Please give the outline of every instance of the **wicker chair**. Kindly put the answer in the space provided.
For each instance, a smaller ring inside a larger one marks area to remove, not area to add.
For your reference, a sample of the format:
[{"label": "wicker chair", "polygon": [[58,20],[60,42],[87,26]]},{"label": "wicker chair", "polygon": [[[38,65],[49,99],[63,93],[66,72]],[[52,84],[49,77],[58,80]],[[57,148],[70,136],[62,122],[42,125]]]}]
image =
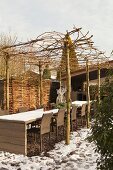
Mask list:
[{"label": "wicker chair", "polygon": [[71,114],[71,120],[70,118],[71,122],[71,129],[73,132],[73,123],[76,123],[76,126],[77,128],[77,122],[76,122],[77,118],[77,107],[73,105],[72,107]]},{"label": "wicker chair", "polygon": [[84,125],[84,121],[86,125],[86,114],[87,104],[83,104],[82,106],[81,113],[82,124],[82,128]]},{"label": "wicker chair", "polygon": [[28,130],[28,134],[31,133],[33,133],[35,137],[36,143],[37,141],[37,135],[40,135],[40,152],[42,152],[42,139],[44,134],[48,133],[49,135],[49,141],[50,143],[50,138],[51,124],[52,113],[47,113],[49,114],[43,114],[41,121],[37,120],[36,123],[36,127],[29,129]]},{"label": "wicker chair", "polygon": [[63,126],[63,136],[64,134],[64,119],[65,113],[65,109],[59,109],[59,110],[56,116],[53,117],[52,124],[52,130],[55,126],[56,128],[56,140],[58,140],[58,130],[60,126]]},{"label": "wicker chair", "polygon": [[82,107],[81,106],[78,110],[77,117],[77,128],[79,124],[79,120],[80,121],[80,125],[83,127],[84,126],[84,122],[86,122],[86,108],[87,104],[83,104]]},{"label": "wicker chair", "polygon": [[17,110],[20,112],[27,112],[28,110],[28,108],[26,107],[21,107]]}]

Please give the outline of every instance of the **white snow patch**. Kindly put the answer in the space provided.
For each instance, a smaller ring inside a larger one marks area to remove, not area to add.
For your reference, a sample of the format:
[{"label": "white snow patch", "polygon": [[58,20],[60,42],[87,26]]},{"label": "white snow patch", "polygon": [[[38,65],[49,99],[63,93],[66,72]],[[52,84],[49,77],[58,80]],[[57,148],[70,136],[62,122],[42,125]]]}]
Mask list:
[{"label": "white snow patch", "polygon": [[82,129],[77,132],[73,132],[71,135],[70,145],[65,145],[65,141],[60,142],[55,145],[55,149],[48,152],[48,157],[44,156],[44,153],[41,154],[41,156],[37,156],[29,157],[21,155],[11,154],[7,152],[4,152],[0,151],[0,169],[6,168],[8,170],[51,170],[55,169],[60,170],[88,170],[96,170],[96,160],[99,155],[93,151],[95,147],[94,143],[89,143],[86,139],[87,135],[88,137],[89,129]]}]

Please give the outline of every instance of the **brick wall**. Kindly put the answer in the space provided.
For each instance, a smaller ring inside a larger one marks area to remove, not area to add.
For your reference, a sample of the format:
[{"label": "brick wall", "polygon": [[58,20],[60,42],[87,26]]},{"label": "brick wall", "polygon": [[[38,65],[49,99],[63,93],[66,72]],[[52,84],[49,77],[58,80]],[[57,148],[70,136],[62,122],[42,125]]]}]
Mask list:
[{"label": "brick wall", "polygon": [[[10,100],[9,105],[10,109],[10,113],[14,113],[18,112],[18,108],[21,107],[27,107],[28,109],[37,108],[39,107],[39,83],[34,83],[28,79],[22,80],[17,79],[19,80],[12,79],[11,81],[10,79],[10,83],[9,92],[10,93],[9,100]],[[44,105],[47,105],[49,103],[50,93],[51,80],[47,79],[48,80],[44,79],[42,83],[43,91],[43,100],[42,100]],[[6,108],[6,89],[5,80],[4,83],[4,108]]]}]

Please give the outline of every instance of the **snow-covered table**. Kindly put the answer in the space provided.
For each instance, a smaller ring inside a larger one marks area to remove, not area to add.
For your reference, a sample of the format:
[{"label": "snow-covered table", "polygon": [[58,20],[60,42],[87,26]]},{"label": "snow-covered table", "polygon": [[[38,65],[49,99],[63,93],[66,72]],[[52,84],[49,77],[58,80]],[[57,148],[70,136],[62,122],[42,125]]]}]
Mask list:
[{"label": "snow-covered table", "polygon": [[41,119],[43,114],[47,114],[51,112],[54,114],[58,112],[58,109],[54,109],[47,111],[43,111],[43,109],[38,109],[36,110],[25,112],[9,115],[0,116],[0,150],[5,151],[11,152],[14,153],[27,155],[27,124],[28,124],[38,119]]},{"label": "snow-covered table", "polygon": [[72,105],[74,105],[78,107],[82,106],[83,104],[87,104],[89,102],[85,101],[74,101],[73,100]]},{"label": "snow-covered table", "polygon": [[54,109],[46,111],[45,111],[42,109],[38,109],[36,110],[30,111],[14,114],[8,115],[0,116],[0,120],[5,120],[14,121],[19,122],[17,121],[21,122],[25,122],[27,124],[36,120],[37,119],[43,118],[42,117],[42,115],[45,114],[52,112],[54,114],[58,112],[58,109]]}]

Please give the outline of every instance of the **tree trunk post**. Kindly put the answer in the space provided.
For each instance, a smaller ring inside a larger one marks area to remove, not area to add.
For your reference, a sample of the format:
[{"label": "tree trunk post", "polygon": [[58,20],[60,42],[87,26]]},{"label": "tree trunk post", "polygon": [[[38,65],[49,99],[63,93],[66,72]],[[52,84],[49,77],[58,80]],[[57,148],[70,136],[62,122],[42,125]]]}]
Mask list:
[{"label": "tree trunk post", "polygon": [[40,61],[39,62],[39,71],[40,79],[39,83],[40,81],[39,92],[39,105],[42,106],[43,102],[43,97],[42,84],[42,65]]},{"label": "tree trunk post", "polygon": [[71,99],[70,92],[71,94],[71,84],[70,71],[69,56],[69,50],[70,52],[69,48],[69,44],[68,39],[69,41],[69,37],[68,32],[65,37],[64,47],[66,52],[66,73],[67,81],[66,79],[67,91],[66,101],[67,103],[67,120],[66,124],[67,122],[66,127],[66,144],[69,145],[70,143],[70,113]]},{"label": "tree trunk post", "polygon": [[87,98],[87,104],[88,102],[87,107],[87,128],[91,127],[90,126],[90,99],[89,86],[89,69],[88,58],[86,61],[86,75],[87,89],[87,96],[86,94]]},{"label": "tree trunk post", "polygon": [[100,64],[98,64],[98,103],[100,103]]},{"label": "tree trunk post", "polygon": [[59,77],[60,89],[60,102],[62,102],[61,95],[61,71],[59,71]]},{"label": "tree trunk post", "polygon": [[5,60],[6,58],[6,109],[9,110],[9,54],[7,52],[6,56]]}]

